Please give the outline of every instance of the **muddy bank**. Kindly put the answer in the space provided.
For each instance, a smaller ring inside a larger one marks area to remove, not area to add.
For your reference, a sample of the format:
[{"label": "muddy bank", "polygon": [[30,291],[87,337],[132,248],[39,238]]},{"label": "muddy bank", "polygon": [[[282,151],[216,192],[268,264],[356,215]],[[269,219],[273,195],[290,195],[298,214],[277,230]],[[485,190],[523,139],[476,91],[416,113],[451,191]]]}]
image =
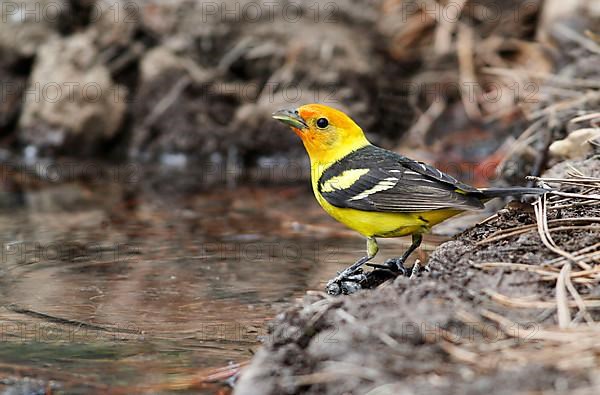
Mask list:
[{"label": "muddy bank", "polygon": [[[432,271],[414,279],[398,278],[393,283],[376,290],[343,297],[330,297],[318,292],[309,293],[300,303],[276,316],[264,345],[244,372],[234,393],[238,395],[255,394],[408,394],[419,393],[438,394],[459,393],[463,394],[561,393],[578,389],[594,392],[598,370],[597,325],[585,326],[584,320],[600,320],[600,312],[591,307],[584,312],[578,310],[572,297],[568,296],[567,308],[569,331],[561,330],[561,287],[557,285],[561,256],[550,251],[543,243],[537,231],[535,214],[530,205],[511,204],[488,221],[464,232],[435,250],[428,260]],[[555,197],[550,199],[547,218],[554,242],[563,250],[576,256],[581,251],[598,251],[595,245],[600,238],[600,209],[597,201],[559,201]],[[562,177],[576,169],[590,177],[600,177],[600,161],[597,156],[586,160],[563,163],[548,172],[549,177]],[[587,306],[594,306],[598,289],[595,280],[583,281],[584,277],[572,277],[573,286]],[[587,188],[562,185],[561,189],[577,193]],[[590,260],[582,262],[593,266],[599,256],[593,254]],[[573,271],[580,269],[573,263]]]}]

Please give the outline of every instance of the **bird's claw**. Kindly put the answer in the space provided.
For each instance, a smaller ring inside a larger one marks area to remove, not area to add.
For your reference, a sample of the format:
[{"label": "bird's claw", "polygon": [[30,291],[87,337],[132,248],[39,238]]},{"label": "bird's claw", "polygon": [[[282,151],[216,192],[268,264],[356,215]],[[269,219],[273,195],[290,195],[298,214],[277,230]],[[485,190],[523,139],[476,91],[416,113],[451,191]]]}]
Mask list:
[{"label": "bird's claw", "polygon": [[363,272],[362,268],[360,268],[353,271],[348,269],[346,269],[342,271],[337,273],[336,277],[328,281],[327,286],[334,283],[338,283],[344,280],[348,280],[350,278],[354,276],[363,274]]},{"label": "bird's claw", "polygon": [[397,276],[398,275],[408,276],[409,274],[408,270],[404,267],[402,258],[391,258],[387,260],[382,264],[378,264],[368,263],[366,265],[374,268],[383,270],[387,270]]},{"label": "bird's claw", "polygon": [[350,294],[354,293],[361,289],[362,289],[360,283],[367,278],[362,269],[358,269],[353,272],[345,270],[341,272],[334,278],[328,281],[326,288],[327,293],[331,295]]},{"label": "bird's claw", "polygon": [[[343,294],[351,294],[365,288],[372,288],[368,285],[369,281],[369,276],[360,268],[353,271],[347,269],[337,273],[337,276],[327,282],[326,289],[327,293],[335,296]],[[422,267],[418,259],[411,268],[404,267],[402,258],[392,258],[387,260],[382,264],[366,263],[367,266],[377,269],[368,273],[370,275],[380,270],[386,271],[391,274],[391,278],[401,275],[408,277],[412,279],[419,276],[422,271],[429,271],[429,265]]]}]

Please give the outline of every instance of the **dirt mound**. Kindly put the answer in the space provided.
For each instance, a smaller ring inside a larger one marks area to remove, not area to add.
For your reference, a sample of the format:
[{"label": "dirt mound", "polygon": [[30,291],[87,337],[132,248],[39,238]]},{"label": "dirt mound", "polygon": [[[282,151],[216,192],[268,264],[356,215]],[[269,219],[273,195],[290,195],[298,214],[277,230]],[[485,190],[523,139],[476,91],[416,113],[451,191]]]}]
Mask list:
[{"label": "dirt mound", "polygon": [[[334,299],[322,293],[311,293],[301,304],[277,316],[265,345],[242,375],[234,394],[274,394],[333,394],[356,393],[383,394],[423,393],[508,394],[519,392],[581,389],[590,392],[597,369],[598,347],[589,345],[597,335],[596,326],[578,325],[582,321],[600,319],[597,309],[597,277],[586,278],[587,272],[576,274],[580,268],[574,262],[568,288],[576,289],[576,299],[562,295],[561,277],[567,260],[549,249],[538,234],[536,214],[528,204],[514,207],[509,206],[492,219],[469,230],[437,248],[428,261],[432,272],[414,279],[398,278],[391,285],[372,291]],[[583,268],[598,259],[597,242],[600,238],[600,211],[597,200],[572,197],[568,202],[555,196],[548,203],[547,221],[555,246],[572,256]],[[600,161],[596,158],[564,164],[548,173],[554,178],[566,176],[565,169],[577,169],[588,177],[596,177],[592,186],[595,194],[599,189]],[[574,344],[584,344],[591,360],[586,362],[581,355],[570,351]],[[566,303],[569,331],[563,331],[562,303]],[[584,189],[575,185],[563,185],[560,189],[572,194]],[[572,319],[570,310],[577,310],[577,296],[585,306]]]}]

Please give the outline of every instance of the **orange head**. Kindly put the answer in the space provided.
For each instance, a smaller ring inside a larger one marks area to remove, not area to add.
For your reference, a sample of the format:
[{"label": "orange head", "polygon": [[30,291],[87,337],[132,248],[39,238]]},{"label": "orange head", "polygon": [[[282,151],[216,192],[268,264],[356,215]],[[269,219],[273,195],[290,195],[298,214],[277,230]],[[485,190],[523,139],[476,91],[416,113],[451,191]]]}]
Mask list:
[{"label": "orange head", "polygon": [[306,104],[294,110],[279,110],[273,114],[273,118],[287,124],[301,138],[310,158],[312,163],[326,164],[334,162],[355,150],[369,144],[361,128],[346,114],[336,109],[320,104]]}]

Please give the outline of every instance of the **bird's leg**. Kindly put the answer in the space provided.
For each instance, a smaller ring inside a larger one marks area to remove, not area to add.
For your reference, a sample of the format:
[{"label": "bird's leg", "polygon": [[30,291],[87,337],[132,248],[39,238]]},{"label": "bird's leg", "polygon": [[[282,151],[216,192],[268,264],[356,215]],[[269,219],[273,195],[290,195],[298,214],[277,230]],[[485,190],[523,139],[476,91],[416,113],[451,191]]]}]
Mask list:
[{"label": "bird's leg", "polygon": [[359,272],[361,267],[376,255],[378,251],[378,246],[375,238],[371,237],[367,237],[367,255],[361,258],[352,265],[342,271],[334,278],[327,282],[326,289],[329,294],[338,295],[342,292],[341,285],[342,282],[347,281],[357,282],[362,280],[363,275]]},{"label": "bird's leg", "polygon": [[410,274],[404,266],[404,263],[408,258],[420,245],[422,241],[422,234],[412,234],[412,243],[409,247],[404,253],[401,257],[393,258],[386,260],[383,265],[378,265],[372,264],[368,265],[380,269],[387,269],[395,273],[400,274],[406,275]]}]

